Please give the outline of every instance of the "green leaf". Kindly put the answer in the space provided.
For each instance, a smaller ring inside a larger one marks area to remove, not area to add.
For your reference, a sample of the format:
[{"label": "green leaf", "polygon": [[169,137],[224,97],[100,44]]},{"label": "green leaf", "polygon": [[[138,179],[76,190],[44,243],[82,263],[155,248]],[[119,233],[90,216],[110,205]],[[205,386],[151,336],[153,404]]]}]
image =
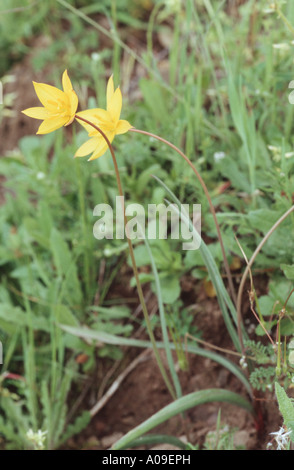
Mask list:
[{"label": "green leaf", "polygon": [[142,194],[150,180],[151,174],[153,173],[157,174],[160,169],[161,169],[160,165],[156,164],[154,164],[149,167],[140,173],[136,182],[137,184],[137,193]]},{"label": "green leaf", "polygon": [[[114,335],[100,331],[93,330],[85,327],[76,328],[63,325],[59,325],[63,330],[73,335],[84,338],[90,338],[100,343],[124,346],[130,346],[144,348],[151,348],[152,346],[150,341],[139,340],[131,338],[127,338]],[[187,351],[210,359],[219,363],[233,373],[244,385],[251,396],[252,393],[251,386],[243,373],[238,366],[237,366],[229,360],[218,354],[198,347],[193,344],[187,344],[185,347]],[[157,348],[166,348],[165,344],[161,342],[157,342]],[[175,351],[175,344],[170,342],[169,347]]]},{"label": "green leaf", "polygon": [[220,171],[225,177],[234,182],[234,187],[235,187],[248,193],[250,192],[250,185],[248,180],[245,174],[240,169],[237,165],[236,161],[227,156],[216,163],[216,168],[220,170]]},{"label": "green leaf", "polygon": [[79,434],[82,430],[86,428],[89,423],[90,423],[91,417],[90,413],[87,411],[83,411],[81,415],[77,417],[74,423],[67,426],[67,428],[64,434],[60,440],[58,444],[59,446],[64,443],[74,435]]},{"label": "green leaf", "polygon": [[241,396],[233,392],[221,389],[206,389],[189,394],[178,399],[165,407],[138,426],[129,432],[124,436],[113,446],[113,450],[117,450],[121,449],[151,430],[176,415],[184,412],[196,406],[211,402],[227,402],[245,409],[249,412],[253,414],[254,412],[252,405],[245,399]]},{"label": "green leaf", "polygon": [[271,228],[274,224],[281,216],[281,212],[263,208],[253,211],[251,211],[248,215],[248,219],[251,226],[255,229],[261,231],[262,234],[266,234]]},{"label": "green leaf", "polygon": [[171,276],[160,276],[160,280],[161,292],[163,303],[169,304],[173,304],[179,297],[181,292],[181,288],[180,283],[178,276],[174,276],[170,275]]},{"label": "green leaf", "polygon": [[[122,305],[116,305],[118,306],[109,307],[95,306],[91,306],[87,309],[92,312],[99,312],[99,316],[109,320],[115,320],[119,319],[128,318],[130,317],[130,309],[128,306]],[[62,321],[59,323],[63,323]]]},{"label": "green leaf", "polygon": [[[161,86],[158,82],[148,79],[141,79],[139,85],[144,98],[146,104],[149,108],[150,112],[153,114],[155,122],[158,122],[160,116],[169,116],[169,114],[166,105],[166,101],[164,100],[165,94]],[[153,105],[156,103],[156,106]]]},{"label": "green leaf", "polygon": [[275,385],[275,391],[278,402],[280,412],[281,412],[284,422],[286,426],[287,427],[292,430],[291,436],[291,440],[294,442],[294,407],[291,400],[290,399],[287,395],[284,389],[280,386],[278,382],[276,382]]},{"label": "green leaf", "polygon": [[44,235],[40,221],[29,217],[26,217],[23,222],[24,226],[31,238],[35,241],[42,247],[46,249],[50,249],[50,243],[49,238],[45,235]]},{"label": "green leaf", "polygon": [[[30,320],[28,316],[21,308],[12,306],[12,305],[4,303],[0,303],[0,328],[9,334],[13,334],[17,330],[22,327],[30,325]],[[34,330],[39,330],[48,331],[51,330],[45,317],[39,317],[32,315],[32,323]]]},{"label": "green leaf", "polygon": [[292,280],[294,279],[294,265],[281,264],[281,266],[280,266],[285,275],[287,279]]},{"label": "green leaf", "polygon": [[58,305],[55,310],[55,314],[57,322],[60,323],[70,326],[78,326],[79,322],[78,321],[74,315],[68,307],[64,305]]},{"label": "green leaf", "polygon": [[68,272],[71,266],[72,262],[72,258],[67,244],[64,240],[60,232],[53,228],[51,232],[50,243],[51,241],[51,248],[53,253],[54,261],[59,277],[65,276]]},{"label": "green leaf", "polygon": [[294,332],[294,323],[292,319],[288,318],[285,318],[281,320],[280,327],[280,334],[283,336],[289,336],[293,334]]},{"label": "green leaf", "polygon": [[266,295],[259,297],[258,300],[259,307],[263,316],[269,316],[273,314],[276,310],[275,305],[275,301],[272,297],[268,295]]},{"label": "green leaf", "polygon": [[77,269],[76,263],[73,255],[70,250],[68,245],[63,238],[59,231],[58,232],[54,227],[51,232],[50,242],[53,255],[54,262],[59,277],[62,278],[64,291],[64,295],[67,301],[71,305],[79,305],[82,300],[82,295],[80,283],[78,278]]},{"label": "green leaf", "polygon": [[166,443],[171,445],[177,447],[182,450],[187,450],[187,444],[179,439],[173,436],[165,435],[149,434],[143,437],[140,437],[137,439],[128,444],[126,447],[131,448],[143,446],[153,446],[157,444],[162,444]]}]

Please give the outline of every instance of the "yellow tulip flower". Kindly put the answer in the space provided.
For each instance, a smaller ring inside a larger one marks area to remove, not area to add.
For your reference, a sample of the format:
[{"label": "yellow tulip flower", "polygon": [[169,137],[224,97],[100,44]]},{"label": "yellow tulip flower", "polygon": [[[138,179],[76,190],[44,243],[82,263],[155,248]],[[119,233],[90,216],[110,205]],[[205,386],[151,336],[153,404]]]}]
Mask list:
[{"label": "yellow tulip flower", "polygon": [[[133,127],[128,121],[120,119],[122,104],[122,95],[119,87],[114,91],[113,77],[111,76],[108,81],[106,95],[107,108],[106,110],[98,108],[84,111],[77,113],[77,118],[80,117],[85,119],[92,123],[101,129],[111,143],[116,135],[123,134]],[[89,124],[82,121],[80,122],[86,130],[91,138],[82,145],[76,152],[75,157],[83,157],[92,153],[92,154],[88,161],[96,159],[103,155],[108,148],[108,144],[102,135]]]},{"label": "yellow tulip flower", "polygon": [[68,76],[67,70],[65,70],[62,77],[63,92],[57,88],[47,84],[33,82],[36,93],[43,107],[37,107],[29,108],[23,111],[22,112],[26,115],[33,118],[43,120],[36,134],[47,134],[63,126],[67,126],[73,122],[78,105],[78,98],[73,88],[70,80]]}]

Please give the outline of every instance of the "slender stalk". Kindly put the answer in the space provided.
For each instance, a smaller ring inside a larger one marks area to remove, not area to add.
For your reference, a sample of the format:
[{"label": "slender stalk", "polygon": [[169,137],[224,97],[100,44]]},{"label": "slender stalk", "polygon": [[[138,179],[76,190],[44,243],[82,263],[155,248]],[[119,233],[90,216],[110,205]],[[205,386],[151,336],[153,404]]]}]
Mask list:
[{"label": "slender stalk", "polygon": [[[249,272],[250,282],[251,288],[249,292],[250,308],[253,314],[257,320],[272,344],[274,344],[273,341],[265,327],[265,322],[259,307],[258,300],[254,286],[252,273],[250,267],[249,268]],[[235,237],[237,243],[248,266],[248,260],[246,255],[237,238]],[[255,303],[258,314],[255,312],[254,307],[254,301]],[[243,348],[243,352],[244,354],[244,350]]]},{"label": "slender stalk", "polygon": [[291,32],[293,35],[294,33],[294,29],[293,27],[281,10],[277,4],[277,2],[275,2],[274,8],[284,23],[288,28]]},{"label": "slender stalk", "polygon": [[[276,346],[278,351],[277,352],[277,363],[276,372],[277,378],[281,373],[281,356],[282,358],[281,349],[281,321],[284,316],[285,317],[287,304],[291,296],[294,291],[294,287],[288,295],[286,301],[285,301],[283,306],[279,313],[279,317],[276,335]],[[283,365],[284,373],[287,368],[286,361],[286,341],[284,341],[284,348]]]},{"label": "slender stalk", "polygon": [[236,304],[237,299],[233,283],[232,277],[227,259],[221,234],[215,211],[210,195],[203,179],[193,164],[187,156],[177,147],[173,144],[166,140],[160,137],[155,134],[145,131],[133,128],[131,128],[130,131],[143,134],[156,139],[164,143],[173,149],[180,154],[183,159],[188,163],[197,177],[203,189],[209,204],[216,228],[220,245],[221,247],[224,263],[226,273],[228,280],[230,290],[234,303]]},{"label": "slender stalk", "polygon": [[157,3],[154,6],[151,12],[149,20],[147,27],[147,32],[146,36],[147,40],[147,62],[149,67],[152,68],[154,56],[153,49],[153,33],[156,16],[158,13],[163,4],[162,0]]},{"label": "slender stalk", "polygon": [[167,328],[163,303],[163,298],[162,300],[160,281],[157,269],[152,253],[150,245],[145,237],[144,241],[150,258],[152,268],[155,281],[156,288],[158,301],[158,305],[160,317],[163,340],[165,346],[165,350],[168,364],[170,372],[174,385],[177,397],[178,398],[182,396],[182,392],[180,382],[178,378],[170,348]]},{"label": "slender stalk", "polygon": [[294,206],[293,204],[280,218],[270,229],[261,241],[257,247],[251,258],[247,264],[247,266],[242,276],[238,292],[237,301],[237,316],[239,336],[241,343],[242,351],[244,351],[244,345],[242,339],[241,331],[242,319],[241,304],[243,292],[246,280],[252,266],[258,254],[268,239],[278,226],[286,219],[288,215],[294,211]]},{"label": "slender stalk", "polygon": [[115,155],[114,150],[109,140],[103,131],[98,127],[86,119],[76,115],[75,118],[84,122],[91,126],[100,133],[105,140],[108,146],[112,156],[116,177],[118,189],[122,206],[122,208],[126,233],[133,270],[136,282],[138,293],[142,308],[146,324],[147,329],[152,345],[155,356],[160,370],[163,378],[168,389],[172,397],[175,399],[176,397],[175,393],[162,363],[156,343],[152,329],[146,305],[140,281],[132,244],[130,237],[128,235],[127,218],[125,213],[125,209],[123,200],[123,193],[120,175]]},{"label": "slender stalk", "polygon": [[84,266],[85,284],[87,297],[89,298],[90,290],[90,263],[89,248],[87,240],[87,221],[85,205],[84,190],[84,185],[82,179],[81,171],[80,167],[79,162],[77,162],[76,169],[78,181],[78,190],[81,215],[83,234],[85,242],[84,253]]},{"label": "slender stalk", "polygon": [[[116,41],[114,41],[113,52],[113,57],[112,61],[113,65],[112,67],[114,75],[115,76],[119,79],[120,65],[120,54],[121,48],[120,44]],[[114,34],[117,35],[117,22],[118,24],[117,17],[117,9],[116,0],[112,0],[111,3],[111,10],[113,25],[114,30]]]},{"label": "slender stalk", "polygon": [[277,339],[276,343],[277,349],[277,360],[276,373],[276,377],[279,377],[281,374],[281,341],[280,322],[280,317],[278,322]]}]

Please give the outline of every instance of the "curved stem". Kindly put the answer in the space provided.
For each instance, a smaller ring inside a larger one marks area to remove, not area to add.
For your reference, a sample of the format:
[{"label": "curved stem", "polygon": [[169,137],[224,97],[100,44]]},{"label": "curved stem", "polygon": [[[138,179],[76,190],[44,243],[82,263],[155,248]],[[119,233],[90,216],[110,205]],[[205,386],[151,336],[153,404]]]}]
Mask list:
[{"label": "curved stem", "polygon": [[229,266],[225,252],[224,246],[221,234],[219,225],[217,219],[216,214],[210,195],[203,179],[193,164],[187,156],[177,147],[173,144],[163,138],[160,137],[155,134],[137,129],[131,127],[130,131],[143,134],[156,139],[164,143],[176,151],[190,166],[197,177],[203,189],[209,204],[216,228],[219,241],[223,257],[225,270],[228,280],[230,290],[233,300],[235,304],[237,299]]},{"label": "curved stem", "polygon": [[140,281],[132,244],[130,237],[128,235],[127,219],[125,211],[122,186],[118,167],[117,162],[115,155],[114,150],[108,138],[102,130],[98,127],[86,119],[76,115],[75,118],[84,122],[91,126],[100,133],[105,140],[108,146],[112,156],[116,177],[118,189],[122,206],[125,227],[127,240],[134,274],[136,282],[138,293],[144,316],[148,333],[150,338],[155,356],[160,370],[163,378],[168,389],[172,397],[175,399],[176,397],[172,386],[167,375],[161,360],[154,336],[151,325],[145,301]]},{"label": "curved stem", "polygon": [[[261,241],[254,252],[250,260],[248,261],[247,266],[242,276],[238,292],[237,301],[237,312],[238,330],[241,331],[242,318],[241,305],[242,297],[245,284],[248,274],[253,263],[258,254],[268,239],[275,230],[280,224],[280,223],[284,221],[290,213],[294,211],[294,206],[293,204],[280,218],[270,229]],[[244,350],[243,342],[241,342],[242,350]],[[242,341],[242,334],[240,338]]]},{"label": "curved stem", "polygon": [[293,27],[281,10],[277,4],[277,3],[275,0],[274,8],[284,23],[288,28],[291,32],[293,35],[294,33],[294,29]]},{"label": "curved stem", "polygon": [[[80,165],[76,165],[77,176],[78,180],[78,189],[79,199],[81,214],[83,234],[85,242],[84,253],[84,267],[85,283],[87,298],[89,298],[90,294],[90,255],[89,249],[87,241],[87,220],[85,207],[84,194],[84,187],[81,172]],[[81,162],[76,162],[79,163]]]}]

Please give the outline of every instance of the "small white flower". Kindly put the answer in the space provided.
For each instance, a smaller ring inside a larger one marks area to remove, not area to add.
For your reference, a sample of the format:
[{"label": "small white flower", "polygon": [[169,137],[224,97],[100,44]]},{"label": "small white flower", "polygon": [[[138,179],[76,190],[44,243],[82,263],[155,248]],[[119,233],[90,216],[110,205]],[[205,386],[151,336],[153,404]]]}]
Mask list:
[{"label": "small white flower", "polygon": [[93,52],[91,55],[91,57],[94,62],[98,62],[101,58],[101,54],[97,53],[98,52]]},{"label": "small white flower", "polygon": [[281,43],[277,44],[273,44],[273,48],[286,51],[287,49],[288,51],[290,47],[288,43]]},{"label": "small white flower", "polygon": [[240,366],[244,369],[246,369],[248,367],[245,356],[242,356],[240,360]]},{"label": "small white flower", "polygon": [[282,148],[271,145],[266,146],[268,147],[268,149],[275,153],[278,153],[282,150],[280,149]]},{"label": "small white flower", "polygon": [[217,90],[213,89],[207,89],[206,93],[209,97],[213,97],[217,96]]},{"label": "small white flower", "polygon": [[225,152],[221,151],[217,152],[215,152],[214,155],[214,161],[217,162],[221,160],[226,156]]},{"label": "small white flower", "polygon": [[270,4],[269,3],[268,7],[267,7],[263,9],[263,13],[268,14],[274,13],[276,11],[276,7],[274,3]]},{"label": "small white flower", "polygon": [[285,154],[285,158],[292,158],[290,157],[294,156],[294,152],[292,151],[290,152],[286,152]]},{"label": "small white flower", "polygon": [[273,435],[275,440],[277,444],[277,450],[285,450],[286,447],[289,442],[289,437],[292,431],[287,431],[282,427],[280,427],[279,431],[270,433],[272,435]]},{"label": "small white flower", "polygon": [[36,177],[37,177],[38,180],[41,180],[45,178],[46,176],[44,172],[38,172]]},{"label": "small white flower", "polygon": [[47,431],[37,430],[39,431],[35,432],[31,429],[29,429],[26,434],[27,439],[31,442],[33,443],[35,450],[43,450],[45,447],[45,442]]}]

